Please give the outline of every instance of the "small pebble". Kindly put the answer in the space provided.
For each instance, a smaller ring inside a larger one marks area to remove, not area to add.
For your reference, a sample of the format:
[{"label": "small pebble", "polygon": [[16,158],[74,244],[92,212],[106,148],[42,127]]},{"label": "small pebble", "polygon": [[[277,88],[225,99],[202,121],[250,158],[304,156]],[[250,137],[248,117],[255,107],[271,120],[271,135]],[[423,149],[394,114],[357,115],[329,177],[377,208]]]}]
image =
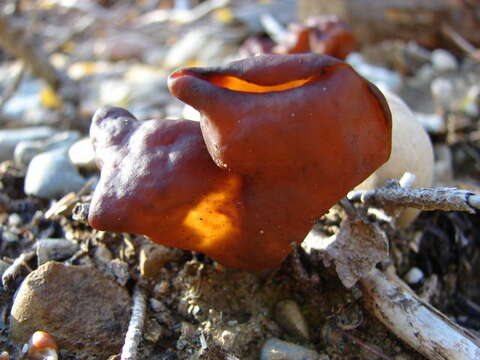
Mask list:
[{"label": "small pebble", "polygon": [[33,158],[28,167],[25,180],[24,190],[26,194],[36,196],[41,198],[54,199],[59,198],[70,192],[76,192],[82,188],[87,181],[79,174],[70,161],[68,157],[65,149],[57,149],[37,155]]},{"label": "small pebble", "polygon": [[288,342],[276,338],[272,338],[267,340],[262,347],[260,359],[263,360],[327,360],[330,358],[328,356],[319,354],[313,350],[304,347],[299,345]]},{"label": "small pebble", "polygon": [[128,269],[128,264],[123,261],[119,259],[114,259],[108,263],[106,267],[106,271],[113,276],[118,284],[122,286],[125,286],[130,277],[129,268]]},{"label": "small pebble", "polygon": [[68,153],[71,161],[74,165],[80,168],[84,168],[88,170],[94,170],[98,168],[95,161],[95,154],[93,146],[90,138],[86,137],[74,143],[70,148]]},{"label": "small pebble", "polygon": [[163,328],[158,322],[156,319],[151,318],[146,321],[144,333],[144,338],[149,341],[155,343],[159,341],[163,336],[165,332]]},{"label": "small pebble", "polygon": [[285,300],[279,302],[276,307],[275,314],[275,319],[290,335],[300,337],[304,339],[309,339],[309,332],[307,323],[298,305],[295,301],[291,300]]},{"label": "small pebble", "polygon": [[432,52],[431,59],[432,64],[434,69],[439,72],[445,72],[454,71],[458,69],[458,63],[455,57],[451,53],[446,50],[442,49],[437,49]]},{"label": "small pebble", "polygon": [[441,77],[434,79],[431,83],[430,87],[433,98],[437,104],[444,108],[448,108],[451,104],[455,96],[455,90],[451,80],[446,78]]},{"label": "small pebble", "polygon": [[369,64],[364,60],[363,56],[357,53],[352,53],[347,57],[346,61],[361,75],[373,83],[380,88],[392,91],[396,91],[401,87],[402,81],[400,75],[395,72],[389,70],[385,68],[378,66]]},{"label": "small pebble", "polygon": [[124,106],[128,104],[128,99],[130,95],[132,90],[130,85],[124,81],[119,79],[111,79],[102,82],[100,86],[99,100],[100,104],[105,105],[109,104],[119,106]]},{"label": "small pebble", "polygon": [[408,83],[412,86],[418,88],[424,88],[422,87],[428,86],[435,75],[435,72],[432,65],[428,63],[426,63],[421,66],[415,74],[413,78],[409,79]]},{"label": "small pebble", "polygon": [[4,230],[1,235],[1,239],[6,242],[9,243],[14,243],[18,241],[19,239],[19,235],[9,230]]},{"label": "small pebble", "polygon": [[161,280],[161,281],[157,283],[154,287],[153,292],[154,295],[159,298],[166,294],[170,291],[170,285],[168,281],[166,280]]},{"label": "small pebble", "polygon": [[181,255],[181,251],[164,246],[151,243],[148,243],[141,247],[140,254],[140,271],[143,276],[152,278],[158,275],[163,267],[168,263],[179,259]]},{"label": "small pebble", "polygon": [[51,260],[63,260],[68,258],[76,252],[78,248],[78,244],[73,241],[65,239],[58,239],[51,238],[47,239],[42,239],[36,242],[36,249],[38,265],[39,266]]},{"label": "small pebble", "polygon": [[12,227],[17,227],[22,224],[22,219],[19,214],[15,213],[13,213],[9,215],[8,220],[8,225]]},{"label": "small pebble", "polygon": [[31,337],[28,343],[28,359],[33,360],[58,360],[58,347],[54,339],[51,335],[46,332],[42,331],[35,331]]},{"label": "small pebble", "polygon": [[35,156],[41,153],[56,149],[67,148],[77,140],[81,135],[75,131],[66,131],[64,132],[58,133],[48,138],[43,139],[22,141],[15,147],[14,154],[14,159],[17,164],[27,166],[33,158]]},{"label": "small pebble", "polygon": [[55,134],[55,129],[48,127],[43,126],[41,127],[31,127],[20,129],[10,129],[0,130],[0,161],[13,160],[14,152],[15,148],[20,142],[24,141],[49,138]]},{"label": "small pebble", "polygon": [[165,312],[168,310],[164,303],[154,298],[150,298],[150,305],[153,311],[156,312]]},{"label": "small pebble", "polygon": [[446,127],[445,120],[441,115],[435,114],[431,114],[415,112],[414,114],[416,119],[421,123],[423,127],[428,133],[435,134],[440,134],[446,131]]},{"label": "small pebble", "polygon": [[416,267],[412,267],[407,273],[405,276],[405,280],[408,284],[413,285],[420,283],[424,278],[424,274],[423,271]]},{"label": "small pebble", "polygon": [[105,265],[109,263],[113,258],[113,256],[111,252],[108,247],[104,244],[103,243],[99,243],[96,247],[93,254],[93,258],[102,265]]}]

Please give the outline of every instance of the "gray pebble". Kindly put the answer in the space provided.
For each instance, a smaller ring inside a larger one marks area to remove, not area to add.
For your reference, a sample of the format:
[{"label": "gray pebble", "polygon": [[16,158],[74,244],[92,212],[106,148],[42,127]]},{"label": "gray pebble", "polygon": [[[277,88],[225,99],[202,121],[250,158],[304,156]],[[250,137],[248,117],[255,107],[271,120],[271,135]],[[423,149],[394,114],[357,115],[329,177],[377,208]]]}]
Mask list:
[{"label": "gray pebble", "polygon": [[261,354],[260,359],[263,360],[327,360],[330,358],[326,355],[321,355],[314,351],[305,347],[295,344],[291,343],[275,338],[271,338],[265,342],[261,350]]},{"label": "gray pebble", "polygon": [[451,53],[446,50],[442,49],[437,49],[432,52],[431,59],[432,64],[434,69],[439,72],[445,72],[454,71],[458,69],[458,63],[455,57]]},{"label": "gray pebble", "polygon": [[84,168],[89,170],[93,170],[97,169],[95,158],[95,154],[93,146],[90,138],[86,137],[76,142],[70,147],[69,152],[69,157],[72,163],[76,166],[80,168]]},{"label": "gray pebble", "polygon": [[407,273],[405,276],[405,280],[408,284],[413,285],[417,284],[423,280],[424,279],[424,275],[423,271],[416,267],[412,267]]},{"label": "gray pebble", "polygon": [[8,225],[11,227],[17,227],[21,225],[22,221],[22,219],[20,215],[16,213],[13,213],[9,215],[8,220]]},{"label": "gray pebble", "polygon": [[443,77],[435,78],[431,83],[430,87],[433,99],[440,105],[444,107],[448,108],[452,101],[455,97],[455,89],[453,84],[451,80]]},{"label": "gray pebble", "polygon": [[382,89],[390,90],[394,92],[400,88],[402,84],[402,80],[399,74],[380,66],[373,65],[368,63],[364,60],[363,56],[357,53],[352,53],[347,57],[346,61],[361,75]]},{"label": "gray pebble", "polygon": [[39,266],[51,260],[63,260],[68,258],[76,252],[78,248],[78,244],[73,241],[65,239],[56,239],[51,238],[47,239],[42,239],[36,242],[36,249],[38,265]]},{"label": "gray pebble", "polygon": [[20,142],[25,141],[40,139],[44,139],[53,136],[56,132],[54,128],[43,126],[38,127],[32,127],[20,129],[10,129],[0,130],[0,161],[11,160],[13,159],[14,152],[15,148]]},{"label": "gray pebble", "polygon": [[56,149],[64,148],[68,147],[76,141],[81,135],[75,131],[66,131],[64,132],[58,133],[48,138],[43,139],[22,141],[15,146],[14,155],[14,159],[17,164],[28,165],[33,158],[35,156],[41,153]]},{"label": "gray pebble", "polygon": [[308,326],[302,313],[298,305],[295,301],[291,300],[285,300],[279,302],[276,306],[275,315],[275,319],[290,335],[298,337],[305,339],[309,338]]},{"label": "gray pebble", "polygon": [[86,181],[77,171],[71,163],[68,157],[65,149],[58,149],[39,154],[33,158],[28,167],[26,175],[24,189],[26,194],[49,199],[59,198],[70,192],[77,192],[85,185]]}]

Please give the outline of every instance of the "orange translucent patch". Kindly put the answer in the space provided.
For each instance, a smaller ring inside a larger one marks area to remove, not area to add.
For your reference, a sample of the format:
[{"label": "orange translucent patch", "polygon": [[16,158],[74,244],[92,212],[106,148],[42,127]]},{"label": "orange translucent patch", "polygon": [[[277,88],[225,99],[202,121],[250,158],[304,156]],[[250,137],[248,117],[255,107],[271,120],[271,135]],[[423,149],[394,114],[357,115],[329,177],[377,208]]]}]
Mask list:
[{"label": "orange translucent patch", "polygon": [[280,84],[274,85],[261,85],[249,82],[233,76],[223,75],[214,75],[216,76],[209,77],[208,81],[213,84],[230,90],[243,92],[260,93],[283,91],[288,90],[299,87],[305,84],[313,79],[313,76],[303,79],[294,80]]},{"label": "orange translucent patch", "polygon": [[240,191],[241,183],[240,178],[236,175],[231,174],[227,178],[218,188],[204,196],[200,202],[192,209],[188,213],[183,222],[185,226],[196,233],[199,239],[197,244],[198,248],[204,251],[210,248],[213,248],[230,236],[239,231],[240,217],[239,211],[235,204]]}]

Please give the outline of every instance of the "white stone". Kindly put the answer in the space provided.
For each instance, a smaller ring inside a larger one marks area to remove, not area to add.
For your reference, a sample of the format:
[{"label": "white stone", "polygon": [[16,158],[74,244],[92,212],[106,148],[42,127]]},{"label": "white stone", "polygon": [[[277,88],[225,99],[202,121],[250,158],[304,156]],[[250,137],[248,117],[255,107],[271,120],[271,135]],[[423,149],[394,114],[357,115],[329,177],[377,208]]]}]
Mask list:
[{"label": "white stone", "polygon": [[[433,171],[434,163],[433,148],[429,137],[422,125],[415,117],[411,110],[398,96],[388,92],[383,92],[386,98],[392,114],[392,150],[390,159],[362,183],[356,187],[356,190],[370,190],[383,186],[385,182],[391,179],[395,179],[399,180],[405,172],[409,172],[415,175],[416,179],[414,187],[431,187],[433,180]],[[403,211],[397,220],[397,225],[401,227],[406,227],[415,219],[420,210],[408,208]]]},{"label": "white stone", "polygon": [[405,276],[405,280],[408,284],[413,285],[417,284],[423,280],[424,279],[424,275],[423,271],[416,267],[412,267],[407,273]]},{"label": "white stone", "polygon": [[25,141],[40,139],[44,139],[53,136],[56,132],[54,128],[43,126],[38,127],[31,127],[19,129],[10,129],[0,130],[0,161],[9,160],[13,159],[13,156],[15,148],[20,142]]},{"label": "white stone", "polygon": [[86,181],[77,171],[69,159],[65,149],[57,149],[37,155],[33,158],[28,167],[25,179],[24,190],[26,194],[49,199],[59,198],[70,192],[75,192],[79,190],[85,185]]},{"label": "white stone", "polygon": [[454,71],[458,69],[458,63],[455,57],[451,53],[446,50],[442,49],[437,49],[432,52],[431,59],[432,64],[435,70],[439,72],[443,72]]},{"label": "white stone", "polygon": [[95,152],[90,138],[86,137],[78,141],[71,146],[68,152],[69,157],[71,162],[77,167],[84,168],[90,170],[95,170],[97,167],[95,159]]},{"label": "white stone", "polygon": [[265,342],[261,350],[260,360],[321,360],[325,359],[325,356],[321,356],[315,351],[296,344],[280,340],[281,339],[271,338]]},{"label": "white stone", "polygon": [[346,61],[360,74],[381,89],[386,89],[390,91],[395,91],[399,89],[402,84],[402,80],[399,74],[397,73],[382,67],[370,64],[364,61],[363,56],[357,53],[352,53],[347,57]]},{"label": "white stone", "polygon": [[66,131],[64,132],[57,133],[47,138],[35,140],[29,140],[18,143],[14,151],[14,159],[17,164],[28,165],[33,158],[35,156],[41,153],[56,149],[67,148],[77,140],[81,135],[76,131]]},{"label": "white stone", "polygon": [[446,78],[442,77],[438,77],[432,81],[430,87],[432,96],[436,103],[446,108],[447,108],[451,105],[453,100],[455,97],[455,89],[452,81]]}]

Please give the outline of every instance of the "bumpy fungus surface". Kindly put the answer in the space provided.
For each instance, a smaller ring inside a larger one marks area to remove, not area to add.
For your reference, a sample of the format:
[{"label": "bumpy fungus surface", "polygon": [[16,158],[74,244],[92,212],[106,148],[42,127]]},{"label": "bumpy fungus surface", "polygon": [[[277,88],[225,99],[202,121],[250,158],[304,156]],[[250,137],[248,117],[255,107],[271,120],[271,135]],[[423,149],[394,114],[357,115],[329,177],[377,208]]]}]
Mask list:
[{"label": "bumpy fungus surface", "polygon": [[201,123],[185,120],[154,120],[139,122],[126,110],[115,108],[99,110],[94,117],[91,132],[102,173],[92,201],[89,217],[91,225],[100,229],[145,234],[154,241],[169,246],[203,252],[225,265],[247,270],[260,270],[277,266],[291,251],[293,243],[300,243],[311,228],[312,223],[351,189],[387,160],[390,154],[391,126],[390,113],[383,97],[377,89],[354,72],[347,64],[326,56],[307,54],[304,55],[262,56],[233,63],[226,67],[213,69],[187,68],[176,71],[168,80],[171,93],[198,110],[203,114]]}]

